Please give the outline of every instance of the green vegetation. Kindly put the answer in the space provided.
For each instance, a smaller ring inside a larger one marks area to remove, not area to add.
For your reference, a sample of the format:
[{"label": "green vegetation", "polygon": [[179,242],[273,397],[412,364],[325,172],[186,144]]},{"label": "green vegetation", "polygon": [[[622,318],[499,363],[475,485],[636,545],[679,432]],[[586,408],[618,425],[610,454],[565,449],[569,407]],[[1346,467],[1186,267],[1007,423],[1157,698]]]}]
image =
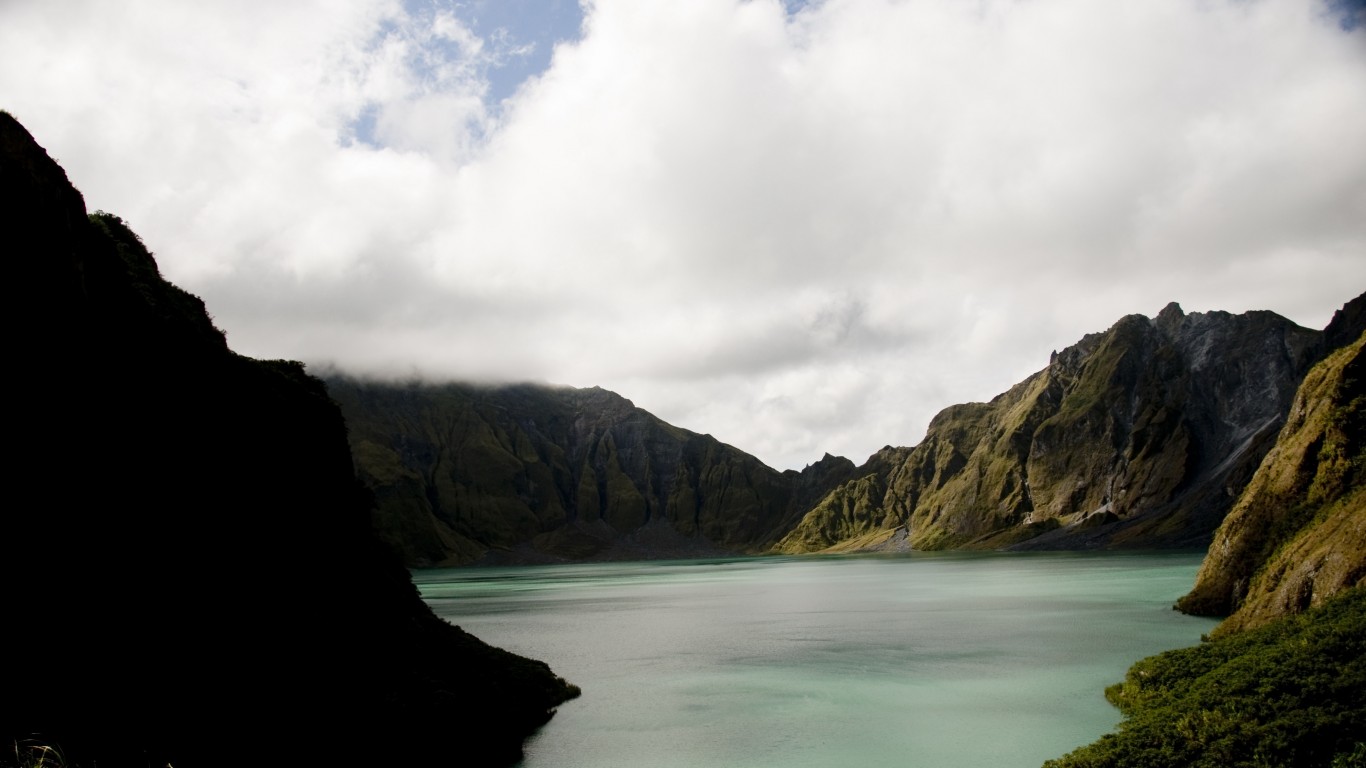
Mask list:
[{"label": "green vegetation", "polygon": [[1098,768],[1102,766],[1279,766],[1366,767],[1366,555],[1366,487],[1362,468],[1366,463],[1366,401],[1361,374],[1366,333],[1327,356],[1308,373],[1292,404],[1286,426],[1218,532],[1193,591],[1176,606],[1189,613],[1230,614],[1204,645],[1151,657],[1133,666],[1124,682],[1107,689],[1107,697],[1126,715],[1119,731],[1046,766],[1053,768]]},{"label": "green vegetation", "polygon": [[881,503],[886,491],[881,478],[876,472],[847,482],[832,491],[813,509],[804,516],[803,521],[773,548],[774,553],[791,554],[819,551],[856,551],[863,544],[883,541],[895,533],[896,525],[886,518]]},{"label": "green vegetation", "polygon": [[1222,524],[1192,592],[1177,603],[1187,613],[1230,615],[1216,633],[1223,634],[1259,625],[1286,613],[1294,613],[1360,581],[1366,572],[1366,530],[1360,523],[1366,513],[1366,399],[1360,370],[1366,362],[1365,334],[1328,356],[1309,372],[1295,399],[1287,424],[1244,492]]},{"label": "green vegetation", "polygon": [[826,481],[821,472],[781,474],[734,448],[666,424],[617,395],[599,389],[366,382],[333,375],[328,381],[329,391],[345,416],[358,473],[376,497],[375,528],[409,565],[423,567],[500,561],[694,555],[766,550],[811,496],[844,477]]},{"label": "green vegetation", "polygon": [[1119,731],[1059,759],[1045,763],[1045,768],[1159,767],[1222,768],[1287,766],[1337,768],[1366,765],[1366,609],[1366,587],[1357,587],[1313,610],[1262,627],[1145,659],[1131,667],[1124,682],[1107,689],[1107,698],[1126,715]]}]

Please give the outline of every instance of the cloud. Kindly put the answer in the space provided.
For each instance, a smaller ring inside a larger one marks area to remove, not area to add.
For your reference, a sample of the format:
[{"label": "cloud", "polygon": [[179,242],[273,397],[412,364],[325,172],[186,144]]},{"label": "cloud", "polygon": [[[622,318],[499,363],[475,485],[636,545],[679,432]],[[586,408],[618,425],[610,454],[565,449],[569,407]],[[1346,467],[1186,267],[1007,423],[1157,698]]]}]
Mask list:
[{"label": "cloud", "polygon": [[585,4],[581,34],[554,45],[546,68],[503,99],[488,80],[526,39],[505,27],[482,31],[454,3],[197,3],[16,0],[0,10],[0,94],[97,206],[123,215],[156,251],[165,274],[204,298],[238,351],[265,357],[292,357],[373,372],[608,386],[676,424],[716,435],[780,467],[801,466],[828,451],[861,459],[885,443],[914,444],[939,407],[992,396],[1046,363],[1048,354],[1132,311],[1151,315],[1173,299],[1190,311],[1272,309],[1316,327],[1366,283],[1366,37],[1326,6],[1299,0],[1163,0],[1103,7],[1087,0],[829,0],[825,2],[596,0]]}]

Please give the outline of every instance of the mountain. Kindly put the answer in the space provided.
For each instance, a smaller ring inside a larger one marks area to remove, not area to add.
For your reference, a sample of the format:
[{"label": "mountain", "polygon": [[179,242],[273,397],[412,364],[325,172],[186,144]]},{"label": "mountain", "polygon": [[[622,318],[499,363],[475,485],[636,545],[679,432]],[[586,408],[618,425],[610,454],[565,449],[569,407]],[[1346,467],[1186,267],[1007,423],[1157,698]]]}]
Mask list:
[{"label": "mountain", "polygon": [[794,522],[803,510],[854,470],[850,461],[829,457],[799,473],[774,471],[753,457],[712,438],[670,425],[606,390],[521,385],[507,386],[388,384],[333,375],[326,377],[328,390],[344,412],[359,474],[379,500],[375,527],[411,565],[702,556],[767,550]]},{"label": "mountain", "polygon": [[916,549],[998,548],[1203,547],[1275,438],[1300,378],[1321,351],[1323,333],[1300,327],[1271,312],[1186,314],[1173,302],[1153,319],[1134,314],[1052,356],[1047,367],[988,402],[950,406],[933,418],[924,441],[914,448],[885,449],[811,510],[775,547],[780,552],[847,550],[900,534]]},{"label": "mountain", "polygon": [[1237,765],[1354,766],[1366,764],[1366,574],[1366,359],[1366,297],[1358,297],[1337,313],[1324,334],[1327,354],[1305,377],[1278,437],[1218,530],[1192,590],[1176,606],[1185,612],[1228,616],[1200,646],[1170,651],[1138,662],[1105,695],[1125,716],[1117,731],[1044,766],[1048,768],[1099,768],[1137,765],[1215,767]]},{"label": "mountain", "polygon": [[729,553],[968,548],[1204,547],[1275,439],[1299,382],[1334,333],[1305,329],[1271,312],[1186,314],[1173,302],[1153,319],[1134,314],[1052,356],[1048,366],[987,403],[957,404],[937,414],[917,447],[885,447],[861,466],[830,455],[801,472],[777,472],[737,449],[665,423],[611,392],[551,387],[397,384],[329,375],[328,388],[346,416],[359,473],[379,499],[378,529],[411,565],[703,555]]},{"label": "mountain", "polygon": [[1366,360],[1363,355],[1365,331],[1314,367],[1302,383],[1278,440],[1219,529],[1191,593],[1182,598],[1177,607],[1190,613],[1230,616],[1218,627],[1221,634],[1261,625],[1281,616],[1302,611],[1366,580]]},{"label": "mountain", "polygon": [[163,280],[151,252],[117,216],[87,213],[83,199],[60,168],[13,117],[0,111],[0,193],[8,286],[9,499],[0,515],[0,604],[6,608],[5,695],[0,706],[0,735],[18,751],[31,739],[59,747],[67,764],[96,766],[428,763],[504,765],[517,761],[523,740],[575,691],[544,664],[491,647],[435,616],[422,602],[405,569],[370,530],[370,499],[355,477],[341,416],[321,384],[294,362],[253,360],[233,353],[197,298]]}]

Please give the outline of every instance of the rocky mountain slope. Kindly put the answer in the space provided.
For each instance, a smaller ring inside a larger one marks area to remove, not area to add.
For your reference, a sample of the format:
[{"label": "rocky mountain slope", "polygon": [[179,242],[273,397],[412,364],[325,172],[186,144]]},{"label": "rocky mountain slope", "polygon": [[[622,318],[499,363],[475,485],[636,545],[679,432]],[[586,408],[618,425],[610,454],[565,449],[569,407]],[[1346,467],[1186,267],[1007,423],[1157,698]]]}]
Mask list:
[{"label": "rocky mountain slope", "polygon": [[1177,606],[1184,611],[1209,615],[1231,615],[1219,627],[1220,634],[1260,625],[1283,615],[1300,612],[1366,580],[1366,355],[1366,332],[1315,366],[1304,380],[1277,441],[1217,533],[1193,589]]},{"label": "rocky mountain slope", "polygon": [[4,697],[0,697],[0,737],[7,746],[33,739],[60,747],[68,764],[100,766],[302,764],[510,764],[519,757],[521,741],[576,691],[542,664],[486,645],[430,613],[398,560],[371,534],[368,496],[356,481],[341,416],[320,383],[292,361],[256,361],[232,353],[199,299],[164,281],[150,252],[117,216],[88,213],[63,171],[12,116],[0,111],[0,203],[9,287],[7,332],[10,360],[9,501],[0,514],[0,602],[6,612]]},{"label": "rocky mountain slope", "polygon": [[1177,604],[1187,612],[1228,616],[1204,643],[1141,660],[1105,695],[1126,716],[1117,731],[1048,764],[1045,768],[1095,768],[1140,765],[1220,766],[1238,765],[1355,766],[1366,762],[1366,571],[1366,359],[1366,301],[1358,298],[1339,311],[1324,334],[1328,356],[1310,370],[1297,392],[1283,429],[1218,531],[1192,591]]},{"label": "rocky mountain slope", "polygon": [[326,385],[346,416],[359,474],[378,498],[377,529],[413,565],[594,558],[678,557],[764,551],[795,522],[798,515],[854,470],[851,461],[829,457],[801,472],[778,473],[751,456],[711,438],[672,426],[606,390],[519,386],[386,384],[330,375]]},{"label": "rocky mountain slope", "polygon": [[778,473],[732,447],[666,424],[610,392],[547,387],[393,384],[329,377],[329,387],[346,415],[360,474],[380,498],[379,528],[413,565],[483,561],[668,556],[729,552],[801,552],[957,548],[1204,547],[1276,437],[1300,379],[1339,330],[1310,331],[1270,312],[1188,314],[1172,303],[1153,319],[1133,314],[1053,355],[1048,366],[990,402],[950,406],[934,418],[920,446],[884,448],[861,466],[830,456],[803,471]]},{"label": "rocky mountain slope", "polygon": [[785,553],[849,548],[851,542],[871,542],[902,532],[914,548],[988,548],[1203,547],[1275,437],[1300,378],[1320,352],[1322,335],[1269,312],[1187,314],[1173,303],[1153,319],[1134,314],[1052,356],[1049,366],[987,403],[971,403],[947,408],[932,420],[925,440],[915,448],[886,450],[812,510],[776,547]]}]

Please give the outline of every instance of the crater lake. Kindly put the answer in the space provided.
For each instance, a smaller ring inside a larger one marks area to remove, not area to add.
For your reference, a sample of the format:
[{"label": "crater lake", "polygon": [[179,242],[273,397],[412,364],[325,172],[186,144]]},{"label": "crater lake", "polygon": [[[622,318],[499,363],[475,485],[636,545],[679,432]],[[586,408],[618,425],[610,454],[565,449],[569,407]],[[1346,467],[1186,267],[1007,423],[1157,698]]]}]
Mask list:
[{"label": "crater lake", "polygon": [[601,768],[816,767],[1035,768],[1114,729],[1121,717],[1102,695],[1138,659],[1168,649],[1196,644],[1217,622],[1179,614],[1170,605],[1191,587],[1203,555],[1195,553],[913,553],[892,556],[784,557],[419,570],[413,579],[436,613],[495,645],[545,661],[560,675],[583,688],[583,696],[567,703],[526,745],[526,768]]}]

